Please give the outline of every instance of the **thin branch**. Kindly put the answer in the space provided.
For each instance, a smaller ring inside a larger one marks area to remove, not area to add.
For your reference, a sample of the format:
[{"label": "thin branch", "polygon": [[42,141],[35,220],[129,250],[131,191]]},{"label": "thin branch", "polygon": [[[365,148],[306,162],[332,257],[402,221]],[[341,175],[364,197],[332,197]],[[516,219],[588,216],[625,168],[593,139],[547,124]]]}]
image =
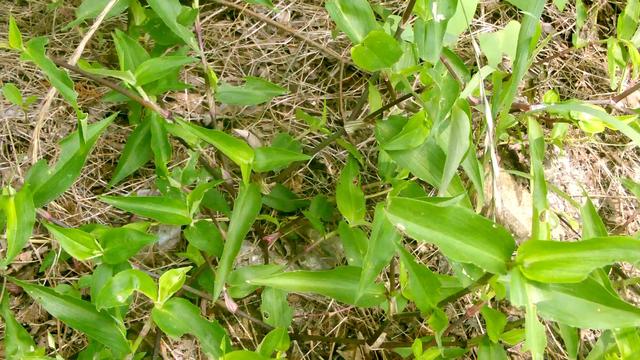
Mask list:
[{"label": "thin branch", "polygon": [[159,114],[164,118],[168,120],[173,120],[173,114],[169,111],[150,101],[144,99],[137,94],[127,89],[122,87],[117,84],[102,77],[95,75],[76,66],[59,59],[53,58],[53,62],[57,65],[64,68],[81,75],[93,81],[111,89],[138,103],[144,107],[153,111]]}]

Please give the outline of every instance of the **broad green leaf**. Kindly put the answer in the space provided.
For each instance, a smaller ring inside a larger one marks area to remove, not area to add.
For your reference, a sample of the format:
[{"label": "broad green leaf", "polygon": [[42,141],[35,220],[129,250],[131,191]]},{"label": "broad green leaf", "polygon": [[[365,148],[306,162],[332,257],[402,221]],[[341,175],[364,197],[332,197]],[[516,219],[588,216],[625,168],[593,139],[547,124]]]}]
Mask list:
[{"label": "broad green leaf", "polygon": [[206,193],[211,189],[223,183],[223,180],[214,180],[212,181],[199,183],[187,196],[187,205],[189,209],[190,214],[195,214],[199,211],[200,205],[202,202]]},{"label": "broad green leaf", "polygon": [[607,330],[602,333],[593,347],[591,351],[586,358],[586,360],[610,360],[611,358],[616,359],[616,356],[619,360],[618,354],[618,350],[612,330]]},{"label": "broad green leaf", "polygon": [[383,286],[378,284],[370,284],[360,298],[356,300],[356,293],[354,289],[358,288],[361,269],[357,267],[343,266],[331,270],[321,271],[297,271],[277,273],[266,277],[247,280],[250,284],[262,286],[271,287],[289,292],[312,293],[329,297],[347,304],[354,305],[361,307],[373,307],[382,303],[385,299]]},{"label": "broad green leaf", "polygon": [[365,70],[373,72],[389,68],[399,60],[403,53],[401,48],[396,39],[382,30],[374,30],[367,35],[362,42],[351,49],[351,55],[355,64]]},{"label": "broad green leaf", "polygon": [[[75,10],[76,19],[64,27],[64,29],[68,29],[77,25],[89,19],[96,18],[103,10],[109,2],[109,0],[84,0]],[[130,4],[131,0],[119,0],[107,14],[107,18],[115,16],[123,12]]]},{"label": "broad green leaf", "polygon": [[338,232],[347,262],[351,266],[356,266],[361,267],[362,265],[363,258],[367,250],[367,235],[359,227],[350,227],[345,221],[340,221],[338,228]]},{"label": "broad green leaf", "polygon": [[437,307],[440,296],[440,282],[436,276],[429,268],[422,264],[418,264],[413,256],[404,248],[400,242],[395,243],[398,252],[400,261],[404,268],[408,274],[408,281],[407,285],[403,290],[404,295],[415,302],[418,309],[424,313],[428,313]]},{"label": "broad green leaf", "polygon": [[[454,45],[461,33],[467,30],[474,17],[479,0],[458,0],[457,8],[453,16],[448,21],[444,42],[446,46]],[[446,52],[447,48],[443,48],[444,52]]]},{"label": "broad green leaf", "polygon": [[4,293],[2,299],[0,313],[4,321],[4,356],[8,359],[49,359],[44,356],[44,349],[37,349],[34,341],[24,327],[18,323],[9,308],[9,297],[7,293]]},{"label": "broad green leaf", "polygon": [[530,279],[542,282],[557,283],[575,283],[586,279],[593,270],[616,262],[623,261],[634,263],[640,261],[640,240],[629,237],[617,236],[601,237],[574,242],[547,241],[531,240],[525,242],[519,247],[516,260],[523,274]]},{"label": "broad green leaf", "polygon": [[610,329],[640,326],[640,309],[624,301],[610,292],[595,280],[588,278],[581,283],[567,284],[545,284],[534,282],[529,282],[530,294],[537,307],[539,313],[543,318],[579,328],[590,329]]},{"label": "broad green leaf", "polygon": [[368,285],[374,282],[377,277],[389,262],[393,256],[395,251],[395,244],[401,240],[400,234],[396,230],[392,223],[390,223],[385,214],[383,202],[376,205],[372,229],[365,256],[363,260],[361,276],[358,289],[358,295],[363,294]]},{"label": "broad green leaf", "polygon": [[243,0],[246,2],[252,4],[263,5],[271,9],[275,8],[271,0]]},{"label": "broad green leaf", "polygon": [[263,320],[268,324],[275,327],[288,328],[291,324],[293,317],[293,309],[288,302],[288,293],[282,290],[268,287],[262,291],[260,308]]},{"label": "broad green leaf", "polygon": [[273,98],[287,93],[286,89],[261,78],[255,77],[245,77],[245,83],[239,86],[235,86],[224,83],[218,86],[216,93],[216,99],[224,104],[248,106],[263,104],[273,99]]},{"label": "broad green leaf", "polygon": [[353,157],[349,157],[340,175],[336,189],[336,201],[339,211],[352,226],[363,223],[366,212],[365,199],[364,193],[361,188],[360,181],[360,170],[357,162]]},{"label": "broad green leaf", "polygon": [[181,121],[180,120],[179,124],[202,140],[214,146],[241,168],[243,178],[246,184],[248,182],[255,155],[254,150],[244,141],[218,130],[209,129]]},{"label": "broad green leaf", "polygon": [[29,240],[32,233],[36,218],[36,210],[33,203],[33,196],[29,185],[25,184],[18,192],[13,195],[4,195],[0,196],[0,209],[4,218],[6,229],[5,235],[6,241],[6,251],[4,259],[0,260],[0,268],[6,268],[22,250]]},{"label": "broad green leaf", "polygon": [[70,187],[75,181],[80,174],[82,169],[91,150],[102,133],[115,118],[117,114],[117,112],[105,119],[93,124],[89,125],[85,134],[86,141],[84,145],[81,145],[77,130],[66,137],[60,142],[61,148],[59,159],[53,166],[47,167],[43,160],[33,166],[26,176],[25,183],[30,185],[33,195],[33,200],[35,207],[41,207],[55,199]]},{"label": "broad green leaf", "polygon": [[456,12],[458,0],[431,0],[429,3],[431,7],[429,10],[430,14],[428,20],[420,18],[416,21],[415,32],[415,36],[421,58],[425,59],[428,62],[434,64],[438,62],[442,51],[443,43],[449,20]]},{"label": "broad green leaf", "polygon": [[491,308],[485,305],[481,310],[481,314],[485,320],[486,326],[487,334],[490,340],[494,343],[498,343],[499,339],[502,334],[507,323],[507,319],[506,315],[499,311]]},{"label": "broad green leaf", "polygon": [[151,148],[151,120],[149,115],[129,134],[117,165],[108,184],[108,187],[115,186],[128,176],[132,174],[151,159],[153,155]]},{"label": "broad green leaf", "polygon": [[528,301],[526,308],[525,319],[525,333],[526,337],[525,342],[525,349],[531,353],[533,360],[544,360],[544,351],[547,345],[546,332],[544,325],[539,321],[536,305]]},{"label": "broad green leaf", "polygon": [[203,251],[208,254],[206,255],[219,257],[221,255],[223,247],[223,239],[219,229],[216,225],[209,221],[203,220],[199,220],[185,228],[183,233],[188,242],[199,250]]},{"label": "broad green leaf", "polygon": [[258,353],[247,350],[237,350],[228,353],[224,355],[224,359],[227,360],[269,360],[272,358],[266,357],[264,357]]},{"label": "broad green leaf", "polygon": [[534,47],[534,43],[537,39],[539,34],[538,29],[540,25],[540,18],[544,9],[545,0],[532,0],[526,2],[526,6],[523,10],[523,17],[519,32],[515,58],[512,64],[512,70],[510,79],[506,85],[504,91],[500,97],[499,106],[493,112],[507,113],[510,110],[511,106],[521,84],[522,79],[528,70],[530,57]]},{"label": "broad green leaf", "polygon": [[580,342],[580,338],[579,329],[574,328],[567,325],[562,324],[558,324],[559,328],[559,332],[563,340],[567,354],[569,359],[573,360],[577,359],[577,355],[579,350]]},{"label": "broad green leaf", "polygon": [[468,209],[456,206],[440,206],[427,202],[406,198],[392,197],[387,208],[387,215],[397,229],[415,239],[437,245],[444,255],[456,261],[473,264],[489,272],[502,274],[506,273],[507,265],[515,246],[515,242],[509,233],[502,227]]},{"label": "broad green leaf", "polygon": [[147,274],[139,270],[133,269],[129,269],[118,273],[107,281],[103,286],[96,299],[94,299],[96,307],[99,310],[116,307],[124,305],[129,297],[136,291],[141,293],[148,297],[151,301],[156,301],[158,292],[157,287],[153,279]]},{"label": "broad green leaf", "polygon": [[118,57],[120,68],[123,71],[134,71],[143,63],[149,59],[149,55],[146,50],[142,47],[138,41],[117,28],[113,34],[114,43]]},{"label": "broad green leaf", "polygon": [[471,124],[466,112],[458,106],[454,106],[451,114],[449,132],[447,154],[441,182],[439,195],[444,196],[459,167],[469,150],[471,133]]},{"label": "broad green leaf", "polygon": [[186,274],[191,270],[191,266],[167,270],[160,276],[158,284],[158,294],[157,303],[161,305],[165,303],[174,294],[179,290],[180,290],[186,279]]},{"label": "broad green leaf", "polygon": [[259,286],[250,284],[250,280],[254,278],[262,278],[282,271],[283,266],[272,264],[263,265],[243,266],[231,272],[228,277],[228,294],[233,298],[242,298],[247,296],[259,288]]},{"label": "broad green leaf", "polygon": [[12,83],[6,83],[2,88],[2,92],[3,96],[13,104],[17,106],[22,107],[23,105],[23,99],[20,91],[17,87],[17,86]]},{"label": "broad green leaf", "polygon": [[580,209],[580,213],[582,221],[583,226],[582,233],[582,239],[587,239],[599,237],[606,237],[608,234],[606,227],[602,219],[599,215],[594,205],[588,196],[585,203]]},{"label": "broad green leaf", "polygon": [[131,86],[135,85],[135,77],[131,71],[125,71],[110,69],[104,67],[100,64],[90,63],[81,59],[78,63],[78,66],[83,70],[92,74],[98,75],[104,77],[112,77],[120,80]]},{"label": "broad green leaf", "polygon": [[294,162],[309,160],[311,157],[305,154],[277,147],[259,147],[254,149],[255,153],[254,168],[255,172],[261,172],[276,171],[285,168]]},{"label": "broad green leaf", "polygon": [[622,185],[630,192],[639,199],[640,199],[640,183],[636,182],[630,178],[622,178],[621,181]]},{"label": "broad green leaf", "polygon": [[66,324],[68,326],[85,334],[91,339],[96,341],[111,349],[114,353],[119,354],[123,357],[130,352],[129,342],[126,337],[126,331],[116,319],[104,312],[99,312],[91,303],[66,295],[61,295],[51,288],[32,284],[15,279],[10,280],[22,288],[26,292],[41,306],[54,317]]},{"label": "broad green leaf", "polygon": [[601,121],[611,128],[620,131],[632,140],[636,146],[640,146],[640,131],[604,111],[598,109],[588,105],[572,102],[565,102],[567,103],[545,105],[535,109],[532,112],[546,111],[554,113],[566,113],[571,111],[586,114]]},{"label": "broad green leaf", "polygon": [[330,0],[326,2],[325,7],[332,19],[340,30],[344,32],[354,44],[358,44],[373,30],[380,28],[380,26],[376,21],[373,11],[367,0]]},{"label": "broad green leaf", "polygon": [[43,224],[60,245],[63,250],[76,259],[82,261],[99,256],[103,252],[93,235],[79,229],[71,228],[65,228],[49,223],[43,223]]},{"label": "broad green leaf", "polygon": [[622,359],[634,359],[640,357],[640,335],[637,328],[626,328],[624,329],[617,329],[613,330],[616,342]]},{"label": "broad green leaf", "polygon": [[199,47],[192,31],[180,23],[178,21],[178,16],[182,11],[182,6],[179,0],[147,0],[148,3],[155,13],[174,34],[179,37],[182,41],[193,49],[197,51]]},{"label": "broad green leaf", "polygon": [[496,342],[491,341],[485,336],[480,343],[477,355],[479,360],[507,360],[509,359],[505,350],[503,346]]},{"label": "broad green leaf", "polygon": [[101,196],[100,200],[119,209],[130,212],[137,215],[150,218],[164,224],[175,225],[185,225],[190,224],[192,220],[190,216],[185,202],[170,197],[156,196],[130,196],[126,197],[114,196]]},{"label": "broad green leaf", "polygon": [[289,348],[291,344],[290,338],[286,328],[280,327],[270,331],[263,339],[257,349],[258,353],[263,356],[268,357],[272,356],[273,352],[286,352]]},{"label": "broad green leaf", "polygon": [[8,36],[9,44],[10,48],[17,50],[22,50],[23,46],[23,41],[21,33],[14,18],[11,14],[9,17],[9,25]]},{"label": "broad green leaf", "polygon": [[498,66],[502,64],[502,58],[504,54],[512,61],[515,59],[517,46],[518,36],[521,26],[517,21],[512,20],[503,29],[490,33],[482,33],[478,35],[479,46],[487,59],[488,65],[492,68],[498,68]]},{"label": "broad green leaf", "polygon": [[236,257],[241,249],[242,243],[249,232],[260,211],[262,204],[260,190],[256,184],[249,184],[241,187],[235,202],[231,216],[223,251],[216,271],[216,277],[213,292],[213,298],[217,299],[222,291],[227,279],[228,274],[231,272]]},{"label": "broad green leaf", "polygon": [[137,86],[142,86],[164,78],[170,75],[175,71],[179,69],[184,65],[198,61],[194,58],[185,56],[169,55],[171,56],[165,56],[150,58],[139,65],[135,70],[134,74]]},{"label": "broad green leaf", "polygon": [[[169,139],[165,121],[156,113],[151,113],[149,121],[150,123],[151,141],[150,143],[151,149],[154,155],[154,160],[157,174],[162,177],[169,177],[169,171],[167,165],[172,156],[172,146]],[[192,214],[194,209],[190,207],[191,212]]]},{"label": "broad green leaf", "polygon": [[551,226],[547,218],[549,211],[549,203],[547,197],[547,186],[544,173],[544,165],[546,145],[542,128],[535,118],[529,117],[528,129],[531,163],[531,174],[532,204],[532,225],[531,238],[542,240],[549,240],[551,236]]},{"label": "broad green leaf", "polygon": [[269,194],[263,197],[263,204],[276,210],[284,212],[294,212],[309,205],[309,201],[300,198],[288,188],[279,183],[274,186]]},{"label": "broad green leaf", "polygon": [[221,348],[223,346],[227,349],[231,348],[225,331],[216,320],[209,321],[200,315],[200,311],[198,307],[187,300],[183,298],[171,298],[161,306],[154,307],[151,313],[152,318],[155,323],[164,333],[173,338],[178,338],[186,334],[190,334],[196,337],[200,342],[203,351],[213,358],[218,359],[223,355]]},{"label": "broad green leaf", "polygon": [[425,141],[430,131],[425,122],[424,116],[412,116],[405,124],[400,132],[395,135],[381,144],[381,148],[388,151],[391,150],[399,150],[412,149],[421,146]]},{"label": "broad green leaf", "polygon": [[102,258],[103,262],[110,264],[119,264],[126,261],[133,256],[137,254],[140,249],[155,242],[157,237],[135,229],[124,227],[107,230],[98,235],[98,239],[103,249]]},{"label": "broad green leaf", "polygon": [[74,84],[67,72],[58,68],[46,54],[45,46],[46,46],[49,40],[45,37],[37,37],[28,41],[22,54],[22,58],[33,62],[44,72],[48,80],[73,107],[77,109],[77,99],[78,95],[74,88]]}]

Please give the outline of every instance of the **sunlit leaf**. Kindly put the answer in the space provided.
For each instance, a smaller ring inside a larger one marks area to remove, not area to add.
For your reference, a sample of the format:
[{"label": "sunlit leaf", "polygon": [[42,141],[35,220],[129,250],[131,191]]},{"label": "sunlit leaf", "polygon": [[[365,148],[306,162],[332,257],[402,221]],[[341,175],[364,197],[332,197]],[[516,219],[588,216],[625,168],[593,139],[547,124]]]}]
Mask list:
[{"label": "sunlit leaf", "polygon": [[115,207],[135,214],[141,216],[153,219],[165,224],[176,225],[183,225],[190,224],[192,220],[190,216],[185,202],[170,197],[156,196],[130,196],[126,197],[114,196],[101,196],[100,200]]},{"label": "sunlit leaf", "polygon": [[365,198],[360,183],[360,170],[357,161],[350,156],[340,175],[336,189],[336,200],[338,209],[351,225],[358,225],[364,221],[366,210]]},{"label": "sunlit leaf", "polygon": [[359,44],[371,31],[381,27],[377,23],[372,9],[367,0],[330,0],[325,3],[326,9],[332,19],[340,30],[344,32],[354,44]]},{"label": "sunlit leaf", "polygon": [[0,267],[4,268],[13,261],[22,250],[28,242],[31,236],[35,222],[36,216],[36,210],[33,203],[33,196],[29,185],[25,185],[17,193],[10,195],[0,195],[0,209],[3,213],[6,229],[5,235],[6,241],[6,251],[5,256],[0,262]]},{"label": "sunlit leaf", "polygon": [[183,41],[193,49],[198,50],[199,48],[193,32],[182,24],[178,22],[178,16],[182,11],[182,6],[179,0],[148,0],[147,2],[153,10],[169,29]]},{"label": "sunlit leaf", "polygon": [[261,78],[253,77],[246,77],[243,85],[235,86],[224,83],[218,86],[216,93],[216,99],[224,104],[249,106],[262,104],[267,102],[278,96],[288,93],[286,89]]},{"label": "sunlit leaf", "polygon": [[43,223],[47,229],[65,251],[74,258],[82,261],[93,258],[101,254],[102,250],[93,235],[79,229],[69,228],[64,228],[54,224],[47,223]]},{"label": "sunlit leaf", "polygon": [[136,291],[140,292],[154,302],[157,298],[157,286],[151,277],[147,274],[139,270],[133,269],[129,269],[118,273],[104,284],[95,301],[96,308],[100,310],[124,305],[128,298]]},{"label": "sunlit leaf", "polygon": [[382,30],[373,30],[365,37],[362,42],[351,49],[351,55],[355,64],[365,70],[373,72],[389,68],[399,60],[402,55],[402,50],[396,39]]}]

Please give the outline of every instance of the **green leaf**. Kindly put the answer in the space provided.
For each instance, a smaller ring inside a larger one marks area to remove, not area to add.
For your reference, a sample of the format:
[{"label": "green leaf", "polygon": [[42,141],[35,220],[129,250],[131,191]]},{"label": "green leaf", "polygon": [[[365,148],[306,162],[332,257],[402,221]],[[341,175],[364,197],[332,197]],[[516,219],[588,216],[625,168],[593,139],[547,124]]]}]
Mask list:
[{"label": "green leaf", "polygon": [[220,347],[231,348],[225,331],[216,320],[209,321],[201,316],[199,308],[183,298],[171,298],[161,306],[154,307],[151,313],[152,318],[156,325],[166,334],[171,337],[176,338],[180,337],[187,333],[196,337],[200,342],[203,351],[214,358],[218,359],[222,357],[223,353]]},{"label": "green leaf", "polygon": [[376,21],[373,11],[367,0],[330,0],[326,2],[325,7],[332,19],[340,30],[344,32],[354,44],[358,44],[373,30],[380,28],[380,26]]},{"label": "green leaf", "polygon": [[143,63],[149,59],[149,55],[146,50],[142,47],[138,41],[117,28],[113,34],[114,43],[118,57],[120,68],[123,71],[134,71]]},{"label": "green leaf", "polygon": [[640,335],[637,328],[626,328],[624,329],[617,329],[613,330],[615,338],[620,354],[621,359],[632,359],[637,358],[640,354]]},{"label": "green leaf", "polygon": [[424,59],[428,62],[434,64],[438,62],[442,52],[443,43],[446,32],[449,19],[455,14],[458,0],[433,0],[429,2],[430,6],[429,13],[429,20],[420,18],[416,21],[415,32],[416,42],[418,46],[420,57]]},{"label": "green leaf", "polygon": [[346,222],[342,221],[339,223],[338,232],[343,248],[345,256],[349,265],[352,266],[356,266],[361,267],[363,258],[367,250],[367,236],[360,228],[354,227],[350,227]]},{"label": "green leaf", "polygon": [[586,279],[593,270],[620,261],[626,261],[632,263],[640,261],[640,240],[629,237],[617,236],[601,237],[574,242],[546,241],[532,240],[526,241],[519,247],[516,260],[523,274],[530,279],[542,282],[555,283],[575,283]]},{"label": "green leaf", "polygon": [[96,299],[94,299],[96,307],[99,310],[116,307],[124,305],[129,297],[136,291],[140,292],[153,301],[156,301],[158,292],[157,287],[153,279],[147,274],[139,270],[133,269],[129,269],[118,273],[107,281],[103,286]]},{"label": "green leaf", "polygon": [[277,183],[272,189],[270,193],[263,198],[263,204],[276,210],[284,212],[294,212],[309,205],[309,201],[307,200],[301,199],[287,187],[279,183]]},{"label": "green leaf", "polygon": [[111,179],[108,184],[108,188],[114,186],[133,173],[150,160],[153,154],[151,147],[151,120],[149,115],[142,120],[131,133],[128,137],[115,170],[113,172]]},{"label": "green leaf", "polygon": [[270,331],[263,339],[257,349],[257,352],[261,355],[265,357],[270,357],[274,352],[278,352],[282,353],[287,351],[291,344],[290,338],[286,328],[280,327]]},{"label": "green leaf", "polygon": [[69,228],[65,228],[49,223],[43,223],[43,224],[60,245],[64,251],[76,259],[82,261],[99,256],[103,252],[93,235],[79,229]]},{"label": "green leaf", "polygon": [[[43,349],[38,349],[30,335],[16,320],[9,308],[9,297],[7,293],[4,293],[2,299],[0,313],[4,321],[4,356],[8,359],[30,359],[37,358],[36,352],[42,351],[43,355]],[[45,358],[44,356],[40,358]]]},{"label": "green leaf", "polygon": [[179,69],[184,65],[197,61],[197,59],[190,57],[173,55],[171,56],[162,56],[149,59],[140,64],[135,70],[134,74],[137,86],[142,86],[164,78],[170,75],[175,71]]},{"label": "green leaf", "polygon": [[640,199],[640,183],[636,182],[630,178],[622,178],[621,181],[622,185],[630,192],[639,199]]},{"label": "green leaf", "polygon": [[608,234],[606,227],[601,217],[600,217],[591,200],[588,196],[585,203],[581,208],[580,213],[583,225],[582,234],[582,239],[588,239],[598,237],[606,237]]},{"label": "green leaf", "polygon": [[382,30],[374,30],[367,35],[362,42],[351,49],[351,55],[355,64],[365,70],[373,72],[390,68],[399,60],[403,53],[401,48],[396,39]]},{"label": "green leaf", "polygon": [[439,206],[428,202],[405,198],[392,197],[387,208],[387,215],[396,228],[417,240],[432,243],[438,246],[444,255],[456,261],[473,264],[489,272],[502,274],[506,273],[507,265],[516,244],[509,233],[502,227],[466,208],[455,206]]},{"label": "green leaf", "polygon": [[404,248],[400,242],[395,243],[398,252],[400,261],[404,268],[408,274],[408,281],[407,285],[403,290],[404,295],[415,302],[418,309],[423,313],[427,313],[436,308],[440,297],[440,282],[436,276],[429,268],[422,264],[418,264],[413,256]]},{"label": "green leaf", "polygon": [[55,165],[48,168],[42,160],[32,167],[26,176],[25,183],[30,185],[33,195],[33,200],[35,207],[41,207],[53,200],[66,191],[75,181],[80,174],[82,169],[91,150],[102,133],[115,118],[118,114],[116,113],[101,121],[89,125],[85,134],[86,141],[84,145],[81,145],[78,132],[74,132],[63,139],[60,143],[61,149],[59,158]]},{"label": "green leaf", "polygon": [[478,350],[478,360],[508,360],[509,358],[504,348],[501,344],[495,342],[489,341],[485,336],[480,343]]},{"label": "green leaf", "polygon": [[470,146],[471,128],[470,120],[465,111],[459,106],[454,106],[451,113],[447,152],[445,166],[444,166],[439,195],[444,196],[460,165],[468,151]]},{"label": "green leaf", "polygon": [[505,114],[509,111],[520,86],[522,80],[528,69],[530,57],[534,47],[534,43],[538,37],[538,28],[540,25],[540,18],[544,9],[545,0],[532,0],[526,2],[526,8],[524,8],[522,23],[518,35],[518,39],[515,58],[512,64],[512,70],[510,79],[506,85],[503,93],[500,97],[500,104],[496,110]]},{"label": "green leaf", "polygon": [[479,46],[487,59],[487,64],[493,68],[498,68],[502,63],[502,58],[504,54],[512,61],[515,59],[519,32],[521,27],[517,21],[512,20],[503,29],[490,33],[482,33],[478,35]]},{"label": "green leaf", "polygon": [[531,239],[549,240],[551,236],[551,226],[546,216],[550,212],[547,196],[547,185],[544,173],[544,165],[546,145],[542,128],[535,118],[530,117],[528,123],[528,131],[530,148],[531,166],[531,173],[532,203],[532,226]]},{"label": "green leaf", "polygon": [[562,324],[558,324],[559,328],[559,332],[562,338],[565,345],[566,351],[569,359],[573,360],[577,359],[577,355],[579,351],[580,342],[580,338],[579,329],[574,328],[567,325]]},{"label": "green leaf", "polygon": [[261,196],[259,187],[255,184],[249,184],[241,187],[235,202],[231,216],[223,251],[216,272],[216,277],[213,292],[213,298],[217,299],[222,291],[228,275],[231,271],[236,257],[240,250],[243,242],[246,236],[250,230],[260,211],[261,207]]},{"label": "green leaf", "polygon": [[403,150],[416,148],[422,145],[429,134],[430,131],[425,122],[424,116],[412,116],[403,126],[401,131],[389,139],[381,143],[381,148],[388,151],[391,150]]},{"label": "green leaf", "polygon": [[244,85],[235,86],[224,83],[218,86],[216,93],[216,99],[224,104],[248,106],[257,105],[270,101],[275,97],[283,95],[287,93],[286,89],[261,78],[255,77],[246,77]]},{"label": "green leaf", "polygon": [[356,294],[354,289],[358,288],[361,270],[359,267],[343,266],[331,270],[321,271],[297,271],[277,273],[266,277],[248,280],[250,284],[262,286],[271,287],[289,292],[312,293],[329,297],[347,304],[354,305],[361,307],[374,307],[385,301],[384,288],[381,284],[370,284],[360,298],[356,299]]},{"label": "green leaf", "polygon": [[157,237],[135,229],[124,227],[107,230],[99,235],[99,241],[103,247],[102,261],[108,264],[119,264],[124,262],[133,256],[137,254],[140,249],[155,242]]},{"label": "green leaf", "polygon": [[192,31],[178,22],[178,16],[182,11],[182,6],[179,0],[147,0],[148,3],[157,15],[172,32],[194,50],[198,51],[199,47]]},{"label": "green leaf", "polygon": [[275,327],[288,328],[291,324],[293,317],[293,309],[288,302],[288,292],[278,289],[267,287],[262,291],[260,308],[263,320],[268,324]]},{"label": "green leaf", "polygon": [[33,203],[32,193],[29,185],[25,184],[15,195],[4,195],[0,196],[0,208],[3,213],[6,229],[5,235],[6,241],[6,249],[5,258],[0,261],[0,267],[4,268],[11,263],[29,241],[32,233],[36,217],[36,210]]},{"label": "green leaf", "polygon": [[68,326],[85,334],[91,339],[100,343],[123,357],[130,352],[130,348],[125,329],[111,316],[104,312],[99,312],[91,303],[66,295],[62,295],[50,288],[38,285],[35,285],[15,279],[11,279],[12,282],[19,286],[26,292],[48,312],[54,317],[66,324]]},{"label": "green leaf", "polygon": [[8,34],[9,44],[10,48],[17,50],[22,50],[23,46],[23,42],[21,33],[14,18],[11,14],[9,17],[9,27]]},{"label": "green leaf", "polygon": [[214,146],[226,156],[239,166],[241,167],[243,178],[246,184],[248,182],[255,155],[254,150],[244,141],[218,130],[209,129],[192,124],[180,121],[179,124],[202,140]]},{"label": "green leaf", "polygon": [[578,328],[593,329],[610,329],[640,326],[640,309],[624,301],[617,296],[613,294],[591,277],[580,283],[568,284],[545,284],[534,282],[528,284],[539,313],[544,318]]},{"label": "green leaf", "polygon": [[271,0],[243,0],[246,2],[252,4],[263,5],[271,9],[275,8]]},{"label": "green leaf", "polygon": [[363,294],[368,285],[374,282],[377,277],[394,255],[395,249],[395,244],[401,240],[400,234],[396,230],[392,223],[386,217],[383,203],[377,203],[375,210],[373,224],[371,234],[363,261],[361,276],[358,289],[358,295]]},{"label": "green leaf", "polygon": [[305,154],[288,150],[286,149],[275,147],[259,147],[254,149],[255,153],[254,171],[261,172],[276,171],[285,168],[294,162],[310,160],[311,157]]},{"label": "green leaf", "polygon": [[[64,29],[68,29],[81,23],[88,19],[96,18],[101,13],[110,0],[84,0],[81,5],[77,7],[75,11],[76,19],[64,27]],[[107,14],[107,18],[115,16],[123,12],[130,4],[131,0],[119,0]]]},{"label": "green leaf", "polygon": [[130,196],[126,197],[110,196],[101,196],[100,200],[122,210],[130,212],[140,216],[147,217],[156,220],[161,223],[172,225],[185,225],[190,224],[192,220],[190,216],[185,202],[170,197],[156,196]]},{"label": "green leaf", "polygon": [[[157,174],[161,177],[169,177],[169,171],[167,165],[172,156],[172,146],[169,141],[168,132],[166,126],[166,122],[155,113],[151,113],[149,121],[150,121],[151,139],[150,146],[151,144],[151,149],[154,155],[154,159]],[[194,208],[191,208],[191,212],[193,212]]]},{"label": "green leaf", "polygon": [[67,72],[58,68],[46,54],[45,47],[49,40],[45,37],[37,37],[28,41],[22,54],[22,58],[33,62],[44,72],[48,80],[73,107],[77,109],[77,99],[78,95],[74,88],[74,84]]},{"label": "green leaf", "polygon": [[250,284],[250,280],[254,278],[262,278],[282,271],[283,266],[271,264],[264,265],[243,266],[231,272],[228,277],[228,294],[233,298],[242,298],[247,296],[259,288],[259,286]]},{"label": "green leaf", "polygon": [[158,285],[159,287],[158,293],[157,304],[163,304],[173,296],[176,292],[180,290],[184,283],[186,279],[186,274],[191,270],[191,266],[167,270],[160,276]]},{"label": "green leaf", "polygon": [[264,357],[259,354],[258,353],[246,350],[236,350],[238,351],[233,351],[228,353],[224,355],[224,360],[269,360],[272,359],[268,357]]},{"label": "green leaf", "polygon": [[340,175],[336,189],[336,201],[339,211],[352,226],[358,225],[363,223],[366,212],[365,199],[364,193],[361,188],[360,181],[360,170],[357,162],[353,157],[349,157]]},{"label": "green leaf", "polygon": [[12,83],[6,83],[2,88],[2,92],[3,96],[13,104],[17,106],[22,107],[23,105],[23,99],[20,91],[17,87],[17,86]]},{"label": "green leaf", "polygon": [[219,257],[221,255],[223,248],[223,242],[222,235],[216,225],[209,221],[203,220],[198,220],[185,229],[183,233],[188,242],[199,250],[203,251],[208,254],[206,255]]},{"label": "green leaf", "polygon": [[494,343],[498,343],[499,339],[502,334],[507,323],[507,319],[506,315],[499,311],[491,308],[485,305],[481,310],[481,314],[485,320],[488,338]]}]

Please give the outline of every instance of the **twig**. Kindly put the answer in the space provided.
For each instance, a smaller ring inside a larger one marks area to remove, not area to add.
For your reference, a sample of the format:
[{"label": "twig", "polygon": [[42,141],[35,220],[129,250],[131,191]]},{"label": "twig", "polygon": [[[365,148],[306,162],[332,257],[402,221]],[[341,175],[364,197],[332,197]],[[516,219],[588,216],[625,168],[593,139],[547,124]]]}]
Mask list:
[{"label": "twig", "polygon": [[[49,115],[49,110],[56,94],[57,94],[57,90],[55,87],[51,87],[46,96],[43,105],[39,111],[36,123],[32,137],[31,160],[31,164],[35,164],[38,160],[39,142],[40,133],[48,115]],[[89,30],[81,40],[68,62],[72,65],[76,64],[89,41],[97,30],[109,12],[114,7],[118,0],[110,0],[104,7]]]},{"label": "twig", "polygon": [[91,80],[109,88],[121,94],[138,103],[144,107],[158,113],[164,118],[168,120],[173,120],[173,114],[169,111],[150,101],[144,99],[137,94],[127,89],[122,87],[115,83],[104,78],[88,72],[76,66],[59,59],[53,58],[53,62],[57,65],[64,68],[81,75]]},{"label": "twig", "polygon": [[342,57],[341,55],[320,43],[301,34],[297,31],[270,18],[255,12],[243,6],[224,0],[212,0],[213,2],[227,7],[232,8],[275,27],[283,31],[316,48],[326,55],[338,61],[347,65],[354,65],[351,61]]}]

